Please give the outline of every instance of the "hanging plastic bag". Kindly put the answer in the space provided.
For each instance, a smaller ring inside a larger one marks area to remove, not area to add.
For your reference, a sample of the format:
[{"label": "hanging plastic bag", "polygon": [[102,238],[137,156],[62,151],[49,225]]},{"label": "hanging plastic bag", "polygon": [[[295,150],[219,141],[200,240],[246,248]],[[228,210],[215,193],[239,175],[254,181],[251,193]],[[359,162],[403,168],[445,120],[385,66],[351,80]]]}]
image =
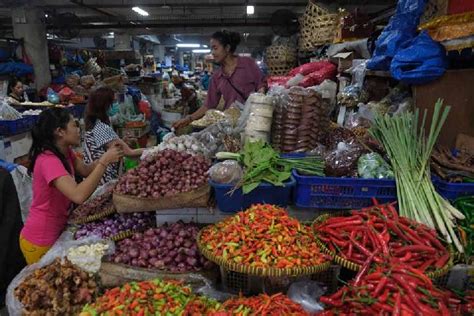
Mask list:
[{"label": "hanging plastic bag", "polygon": [[51,103],[55,104],[59,104],[60,100],[60,99],[59,95],[50,88],[48,88],[47,91],[47,100]]},{"label": "hanging plastic bag", "polygon": [[446,53],[442,45],[432,40],[426,31],[424,31],[412,40],[408,42],[397,52],[392,61],[390,70],[393,77],[403,83],[416,85],[428,83],[437,79],[443,75],[447,67],[447,60]]},{"label": "hanging plastic bag", "polygon": [[416,34],[416,30],[420,20],[420,18],[424,11],[426,0],[399,0],[397,6],[396,13],[391,18],[388,24],[376,42],[376,47],[372,59],[369,59],[368,68],[374,70],[389,71],[392,59],[400,48],[407,42],[411,40]]},{"label": "hanging plastic bag", "polygon": [[11,174],[16,188],[19,201],[20,205],[21,213],[23,222],[25,222],[27,216],[31,205],[32,197],[32,178],[28,174],[27,169],[23,166],[19,165],[11,171]]}]

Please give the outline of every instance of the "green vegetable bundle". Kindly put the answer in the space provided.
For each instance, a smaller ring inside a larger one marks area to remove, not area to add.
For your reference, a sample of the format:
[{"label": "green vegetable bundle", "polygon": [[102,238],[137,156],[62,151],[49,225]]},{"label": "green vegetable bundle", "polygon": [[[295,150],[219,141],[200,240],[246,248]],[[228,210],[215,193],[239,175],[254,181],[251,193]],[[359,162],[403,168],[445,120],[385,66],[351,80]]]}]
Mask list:
[{"label": "green vegetable bundle", "polygon": [[463,219],[464,215],[451,205],[436,192],[431,180],[429,164],[432,151],[444,123],[451,107],[445,107],[442,112],[443,102],[439,99],[435,106],[428,135],[425,135],[425,125],[427,117],[426,109],[419,125],[420,116],[418,108],[414,113],[404,113],[398,116],[391,117],[387,115],[376,117],[375,122],[370,132],[384,147],[390,159],[396,179],[400,215],[410,218],[439,230],[449,243],[453,242],[459,251],[463,253],[463,248],[455,232],[455,218]]},{"label": "green vegetable bundle", "polygon": [[238,161],[244,165],[244,175],[242,180],[237,184],[237,188],[241,186],[244,194],[249,193],[257,187],[264,181],[272,184],[276,186],[284,186],[284,181],[288,180],[291,176],[291,170],[294,169],[301,173],[320,176],[324,176],[324,162],[318,157],[282,158],[271,146],[262,141],[255,142],[246,142],[243,150],[240,154],[224,152],[215,154],[218,159],[233,159]]}]

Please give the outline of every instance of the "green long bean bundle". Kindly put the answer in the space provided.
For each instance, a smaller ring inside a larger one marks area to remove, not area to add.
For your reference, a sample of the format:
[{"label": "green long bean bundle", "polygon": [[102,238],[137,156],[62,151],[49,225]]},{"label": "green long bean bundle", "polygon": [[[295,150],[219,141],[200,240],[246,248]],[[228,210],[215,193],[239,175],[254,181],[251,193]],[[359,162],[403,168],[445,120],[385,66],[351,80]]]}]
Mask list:
[{"label": "green long bean bundle", "polygon": [[420,111],[411,112],[391,117],[387,115],[376,117],[375,122],[370,132],[384,147],[389,157],[395,174],[400,214],[437,229],[449,243],[454,243],[459,252],[463,252],[463,248],[455,232],[455,218],[463,219],[464,215],[451,205],[436,192],[431,180],[429,162],[433,148],[450,110],[449,106],[443,107],[443,100],[438,100],[435,106],[428,135],[425,135],[425,125],[427,117],[426,109],[419,125]]}]

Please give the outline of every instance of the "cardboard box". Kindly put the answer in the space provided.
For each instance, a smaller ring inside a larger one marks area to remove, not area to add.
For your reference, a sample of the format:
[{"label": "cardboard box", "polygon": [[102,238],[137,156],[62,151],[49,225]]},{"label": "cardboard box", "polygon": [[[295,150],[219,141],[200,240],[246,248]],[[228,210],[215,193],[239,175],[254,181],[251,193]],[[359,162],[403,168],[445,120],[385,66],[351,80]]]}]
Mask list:
[{"label": "cardboard box", "polygon": [[338,72],[342,72],[352,67],[352,62],[354,58],[354,56],[353,52],[343,52],[336,54],[329,59],[334,63],[338,65]]}]

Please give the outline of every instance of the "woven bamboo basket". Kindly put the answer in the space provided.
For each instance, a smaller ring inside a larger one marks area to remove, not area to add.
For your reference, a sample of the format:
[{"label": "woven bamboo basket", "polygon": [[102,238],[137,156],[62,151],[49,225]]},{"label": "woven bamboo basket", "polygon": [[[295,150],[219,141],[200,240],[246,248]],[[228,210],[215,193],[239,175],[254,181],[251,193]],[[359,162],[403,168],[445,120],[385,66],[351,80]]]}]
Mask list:
[{"label": "woven bamboo basket", "polygon": [[270,75],[274,76],[278,76],[287,75],[289,71],[295,67],[297,63],[297,53],[296,49],[290,46],[284,45],[272,45],[267,48],[265,55],[265,60],[269,70]]},{"label": "woven bamboo basket", "polygon": [[[316,241],[322,251],[332,257],[335,262],[345,268],[354,271],[359,271],[363,268],[361,265],[350,261],[340,256],[335,252],[329,250],[325,243],[318,239],[317,232],[313,231],[315,235]],[[451,254],[450,258],[447,264],[443,267],[434,271],[429,272],[425,273],[429,278],[433,279],[437,279],[447,274],[453,265],[453,255],[454,255],[452,247],[448,247],[449,251]],[[325,221],[332,215],[325,214],[316,218],[313,223],[320,223]]]},{"label": "woven bamboo basket", "polygon": [[318,46],[333,42],[336,35],[340,15],[331,13],[327,10],[312,1],[309,1],[304,14],[300,21],[300,33],[299,46],[300,50],[305,51],[311,50]]},{"label": "woven bamboo basket", "polygon": [[107,205],[102,212],[91,215],[84,218],[75,219],[68,221],[72,224],[77,224],[79,225],[99,220],[115,213],[116,213],[116,211],[115,207],[111,204]]},{"label": "woven bamboo basket", "polygon": [[231,262],[219,256],[215,256],[211,251],[209,251],[205,245],[201,243],[201,234],[205,227],[199,233],[197,237],[197,244],[201,254],[209,260],[228,270],[245,274],[266,277],[290,277],[316,274],[328,270],[332,263],[328,261],[316,266],[304,267],[286,268],[282,269],[269,267],[270,268],[255,267]]}]

